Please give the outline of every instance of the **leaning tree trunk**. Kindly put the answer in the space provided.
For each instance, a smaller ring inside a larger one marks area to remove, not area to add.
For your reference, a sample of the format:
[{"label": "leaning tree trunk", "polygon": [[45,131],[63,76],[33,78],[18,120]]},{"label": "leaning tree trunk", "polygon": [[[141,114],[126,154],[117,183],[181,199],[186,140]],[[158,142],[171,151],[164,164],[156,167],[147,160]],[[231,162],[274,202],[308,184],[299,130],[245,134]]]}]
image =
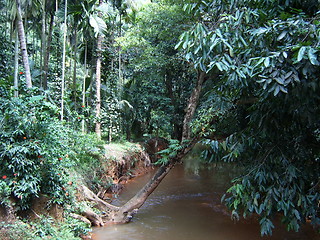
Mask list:
[{"label": "leaning tree trunk", "polygon": [[199,138],[195,137],[182,149],[178,152],[176,156],[171,159],[168,163],[160,167],[150,181],[133,197],[126,203],[122,206],[118,207],[108,203],[102,200],[95,194],[85,186],[80,186],[79,190],[84,198],[88,201],[94,203],[94,206],[100,210],[103,214],[99,215],[95,213],[89,208],[85,208],[82,213],[94,226],[102,226],[106,223],[125,223],[130,222],[133,216],[144,203],[152,192],[156,189],[161,182],[174,166],[178,162],[192,149],[194,145],[198,142]]},{"label": "leaning tree trunk", "polygon": [[193,117],[197,106],[199,101],[200,95],[202,89],[203,83],[204,85],[206,75],[205,72],[201,71],[199,71],[196,85],[191,94],[188,105],[186,111],[183,123],[182,137],[182,141],[190,139],[191,132],[190,129],[190,123]]},{"label": "leaning tree trunk", "polygon": [[183,131],[188,131],[187,133],[183,132],[184,140],[190,140],[186,143],[182,143],[184,148],[181,148],[175,156],[171,158],[169,162],[159,168],[151,180],[132,198],[126,203],[123,206],[117,207],[105,202],[92,192],[86,188],[86,194],[83,194],[87,200],[94,202],[104,214],[100,216],[94,213],[90,210],[84,211],[83,214],[90,220],[93,225],[100,226],[105,222],[121,223],[125,223],[130,221],[133,216],[144,203],[148,197],[157,187],[174,166],[178,162],[192,149],[194,145],[198,142],[199,138],[197,133],[193,139],[186,138],[190,136],[189,124],[194,114],[195,110],[197,106],[203,84],[205,80],[205,73],[200,71],[197,81],[196,86],[190,97],[187,107],[186,112]]},{"label": "leaning tree trunk", "polygon": [[22,22],[21,5],[20,0],[16,0],[17,14],[17,27],[20,44],[20,46],[23,62],[25,70],[26,86],[27,88],[31,88],[32,86],[32,82],[30,68],[28,57],[26,39],[26,37],[24,29],[23,20]]}]

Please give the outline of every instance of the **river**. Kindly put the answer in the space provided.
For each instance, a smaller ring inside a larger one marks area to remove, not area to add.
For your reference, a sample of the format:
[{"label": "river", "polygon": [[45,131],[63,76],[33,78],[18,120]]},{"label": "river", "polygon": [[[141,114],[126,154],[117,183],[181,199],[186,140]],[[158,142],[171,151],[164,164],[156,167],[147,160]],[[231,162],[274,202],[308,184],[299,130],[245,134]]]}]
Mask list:
[{"label": "river", "polygon": [[[201,171],[196,173],[185,170],[183,166],[179,165],[172,170],[155,191],[151,195],[139,211],[134,217],[131,223],[119,225],[113,225],[101,228],[95,228],[94,233],[96,240],[260,240],[320,240],[319,235],[316,235],[310,226],[304,226],[299,233],[291,232],[287,232],[282,224],[276,223],[276,228],[274,229],[272,237],[261,237],[258,221],[254,218],[242,220],[235,222],[231,220],[230,215],[221,203],[220,199],[224,192],[228,187],[230,177],[228,173],[225,169],[216,167],[209,171]],[[150,173],[130,181],[125,188],[114,204],[122,204],[132,197],[150,178],[153,173]]]}]

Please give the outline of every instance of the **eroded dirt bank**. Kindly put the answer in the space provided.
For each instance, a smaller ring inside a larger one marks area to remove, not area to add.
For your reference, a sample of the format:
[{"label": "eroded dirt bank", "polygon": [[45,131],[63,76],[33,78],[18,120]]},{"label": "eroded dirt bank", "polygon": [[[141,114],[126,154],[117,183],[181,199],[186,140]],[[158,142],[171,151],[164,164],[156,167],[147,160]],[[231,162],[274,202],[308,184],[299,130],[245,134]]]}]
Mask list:
[{"label": "eroded dirt bank", "polygon": [[[164,139],[156,138],[142,143],[109,144],[103,145],[102,154],[94,156],[99,158],[99,166],[95,167],[94,171],[83,173],[69,173],[76,176],[72,186],[75,190],[75,206],[71,207],[75,210],[67,209],[56,204],[47,204],[53,202],[45,196],[41,195],[33,201],[29,211],[24,212],[23,216],[32,221],[44,215],[49,216],[58,221],[65,221],[66,217],[73,217],[87,223],[92,226],[99,226],[104,220],[98,219],[102,212],[99,208],[99,202],[102,200],[107,203],[109,202],[120,193],[124,185],[131,179],[135,177],[146,173],[155,167],[153,163],[158,159],[156,152],[167,147],[167,143]],[[14,209],[0,209],[0,221],[9,222],[16,222],[16,216]],[[86,240],[91,238],[87,235]]]}]

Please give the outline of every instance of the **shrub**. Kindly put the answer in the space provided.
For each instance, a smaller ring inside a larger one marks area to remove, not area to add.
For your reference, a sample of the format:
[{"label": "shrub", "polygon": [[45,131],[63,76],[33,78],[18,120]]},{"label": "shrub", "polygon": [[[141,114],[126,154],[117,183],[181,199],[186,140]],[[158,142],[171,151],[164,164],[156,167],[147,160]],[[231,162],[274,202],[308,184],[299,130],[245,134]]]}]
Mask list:
[{"label": "shrub", "polygon": [[73,164],[68,157],[68,131],[56,118],[58,109],[41,95],[35,95],[37,91],[33,90],[18,98],[10,96],[0,99],[0,168],[1,184],[10,187],[11,191],[1,191],[1,196],[5,199],[11,194],[17,201],[19,209],[23,210],[29,207],[30,200],[38,196],[40,192],[46,194],[59,204],[65,203],[70,200],[70,196],[67,191],[68,174],[65,170]]}]

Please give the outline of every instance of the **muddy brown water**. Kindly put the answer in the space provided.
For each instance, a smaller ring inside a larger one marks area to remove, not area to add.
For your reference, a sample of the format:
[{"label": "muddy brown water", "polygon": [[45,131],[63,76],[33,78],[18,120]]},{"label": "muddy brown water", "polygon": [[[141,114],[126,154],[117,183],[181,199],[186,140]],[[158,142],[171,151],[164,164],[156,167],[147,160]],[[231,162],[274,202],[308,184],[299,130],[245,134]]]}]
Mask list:
[{"label": "muddy brown water", "polygon": [[[224,192],[228,187],[228,181],[230,177],[227,171],[220,168],[215,168],[209,171],[201,171],[197,173],[185,170],[183,166],[179,165],[174,168],[151,195],[133,219],[131,223],[119,225],[113,225],[101,228],[94,229],[94,235],[96,240],[260,240],[319,240],[320,236],[315,233],[310,225],[304,226],[299,233],[291,232],[287,232],[284,226],[279,223],[276,224],[272,237],[261,237],[259,224],[257,219],[253,218],[234,222],[230,217],[230,215],[221,203],[220,199]],[[134,179],[126,185],[124,190],[113,204],[121,205],[133,196],[151,177],[153,173],[150,173]]]}]

